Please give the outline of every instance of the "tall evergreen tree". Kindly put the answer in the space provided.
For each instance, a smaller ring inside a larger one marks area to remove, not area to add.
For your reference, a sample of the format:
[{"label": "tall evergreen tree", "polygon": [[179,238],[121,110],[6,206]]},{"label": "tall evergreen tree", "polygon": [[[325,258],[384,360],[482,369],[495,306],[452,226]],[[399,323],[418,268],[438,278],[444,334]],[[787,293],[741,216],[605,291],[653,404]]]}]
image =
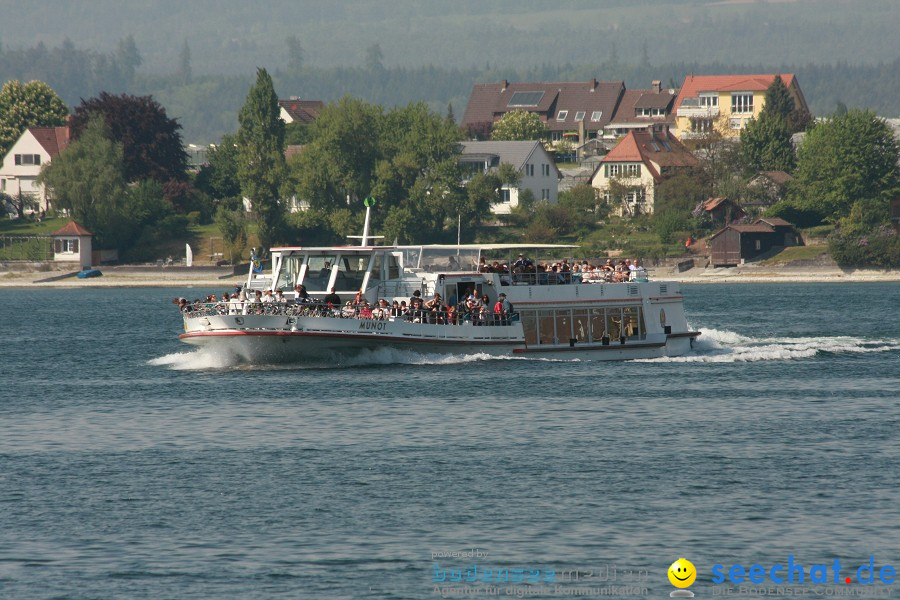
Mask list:
[{"label": "tall evergreen tree", "polygon": [[301,43],[296,35],[291,35],[286,38],[286,42],[288,49],[288,60],[287,65],[289,70],[295,72],[301,70],[304,64],[305,54]]},{"label": "tall evergreen tree", "polygon": [[192,77],[191,54],[190,47],[186,38],[183,43],[182,48],[179,54],[178,69],[176,73],[176,77],[179,82],[183,84],[187,84],[191,82]]},{"label": "tall evergreen tree", "polygon": [[741,153],[745,168],[750,174],[762,171],[780,171],[791,172],[795,164],[795,158],[790,131],[785,120],[778,115],[764,110],[757,119],[752,120],[741,132]]},{"label": "tall evergreen tree", "polygon": [[773,82],[766,91],[763,112],[778,116],[784,121],[791,133],[804,130],[811,121],[811,116],[807,110],[797,105],[789,90],[784,83],[780,75],[776,75]]},{"label": "tall evergreen tree", "polygon": [[274,243],[282,241],[284,218],[284,210],[280,202],[281,189],[286,173],[284,150],[284,123],[279,116],[278,98],[274,89],[272,78],[264,68],[258,68],[256,82],[249,92],[239,115],[240,126],[237,135],[239,154],[238,176],[243,195],[250,199],[258,223],[258,235],[263,251],[267,251]]}]

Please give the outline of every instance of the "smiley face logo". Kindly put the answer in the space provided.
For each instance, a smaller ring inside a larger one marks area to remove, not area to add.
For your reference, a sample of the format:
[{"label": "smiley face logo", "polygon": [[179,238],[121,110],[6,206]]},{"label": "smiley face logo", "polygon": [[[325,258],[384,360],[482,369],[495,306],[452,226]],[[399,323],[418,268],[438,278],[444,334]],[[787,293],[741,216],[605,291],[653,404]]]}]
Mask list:
[{"label": "smiley face logo", "polygon": [[697,572],[693,564],[685,558],[678,558],[669,568],[667,573],[671,584],[678,588],[686,588],[693,584],[696,578]]}]

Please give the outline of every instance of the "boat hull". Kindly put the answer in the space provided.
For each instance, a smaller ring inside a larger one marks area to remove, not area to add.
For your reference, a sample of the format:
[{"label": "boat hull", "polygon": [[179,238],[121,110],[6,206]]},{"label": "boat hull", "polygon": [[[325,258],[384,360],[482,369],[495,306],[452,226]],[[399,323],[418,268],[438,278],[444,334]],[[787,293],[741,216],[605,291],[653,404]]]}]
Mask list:
[{"label": "boat hull", "polygon": [[525,344],[521,325],[517,323],[493,326],[422,324],[397,321],[334,319],[249,315],[208,317],[200,319],[186,319],[186,332],[180,336],[184,342],[252,364],[291,363],[332,361],[336,356],[353,356],[382,349],[428,354],[484,355],[542,359],[625,360],[678,356],[690,351],[692,338],[699,334],[691,332],[679,334],[651,334],[640,338],[617,340],[611,343]]}]

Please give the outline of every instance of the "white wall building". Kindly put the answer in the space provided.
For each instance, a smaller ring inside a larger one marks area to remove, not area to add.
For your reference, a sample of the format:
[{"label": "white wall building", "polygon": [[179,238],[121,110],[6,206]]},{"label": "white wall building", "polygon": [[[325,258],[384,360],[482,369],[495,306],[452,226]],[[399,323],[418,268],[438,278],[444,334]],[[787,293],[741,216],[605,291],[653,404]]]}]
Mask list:
[{"label": "white wall building", "polygon": [[503,200],[491,206],[491,211],[495,214],[509,214],[511,209],[519,205],[519,198],[521,191],[527,189],[531,191],[536,201],[557,202],[559,181],[562,177],[552,157],[538,141],[473,141],[463,142],[460,163],[471,174],[496,170],[503,163],[511,164],[520,174],[520,180],[517,186],[504,185],[502,190]]},{"label": "white wall building", "polygon": [[69,143],[69,127],[30,127],[24,131],[3,159],[3,163],[0,169],[0,191],[16,199],[20,194],[33,196],[39,203],[38,210],[48,210],[50,204],[45,189],[35,182],[43,165],[50,163]]}]

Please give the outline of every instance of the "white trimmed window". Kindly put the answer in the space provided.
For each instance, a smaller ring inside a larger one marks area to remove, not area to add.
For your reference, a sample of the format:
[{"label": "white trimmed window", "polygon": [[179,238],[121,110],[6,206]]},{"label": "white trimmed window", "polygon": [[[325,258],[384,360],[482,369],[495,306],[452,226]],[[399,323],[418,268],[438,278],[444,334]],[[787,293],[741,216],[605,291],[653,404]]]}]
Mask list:
[{"label": "white trimmed window", "polygon": [[732,98],[732,108],[731,112],[736,114],[753,113],[753,94],[741,92],[739,93],[732,93],[731,100]]},{"label": "white trimmed window", "polygon": [[542,200],[549,200],[550,198],[550,189],[542,189]]},{"label": "white trimmed window", "polygon": [[41,163],[41,159],[39,154],[15,154],[14,159],[15,165],[35,166],[39,166]]},{"label": "white trimmed window", "polygon": [[718,107],[718,93],[708,93],[699,93],[699,105],[703,107]]},{"label": "white trimmed window", "polygon": [[742,123],[742,119],[738,117],[739,118],[731,118],[730,121],[730,128],[736,130],[741,129]]},{"label": "white trimmed window", "polygon": [[569,111],[567,110],[560,110],[558,113],[556,121],[564,121],[567,117]]},{"label": "white trimmed window", "polygon": [[593,111],[591,117],[591,121],[592,121],[596,122],[601,120],[602,116],[602,111]]},{"label": "white trimmed window", "polygon": [[577,122],[582,121],[585,117],[585,111],[577,111],[575,115],[575,121]]},{"label": "white trimmed window", "polygon": [[54,249],[56,254],[73,254],[78,252],[79,242],[78,238],[71,239],[67,239],[56,239],[54,242]]}]

